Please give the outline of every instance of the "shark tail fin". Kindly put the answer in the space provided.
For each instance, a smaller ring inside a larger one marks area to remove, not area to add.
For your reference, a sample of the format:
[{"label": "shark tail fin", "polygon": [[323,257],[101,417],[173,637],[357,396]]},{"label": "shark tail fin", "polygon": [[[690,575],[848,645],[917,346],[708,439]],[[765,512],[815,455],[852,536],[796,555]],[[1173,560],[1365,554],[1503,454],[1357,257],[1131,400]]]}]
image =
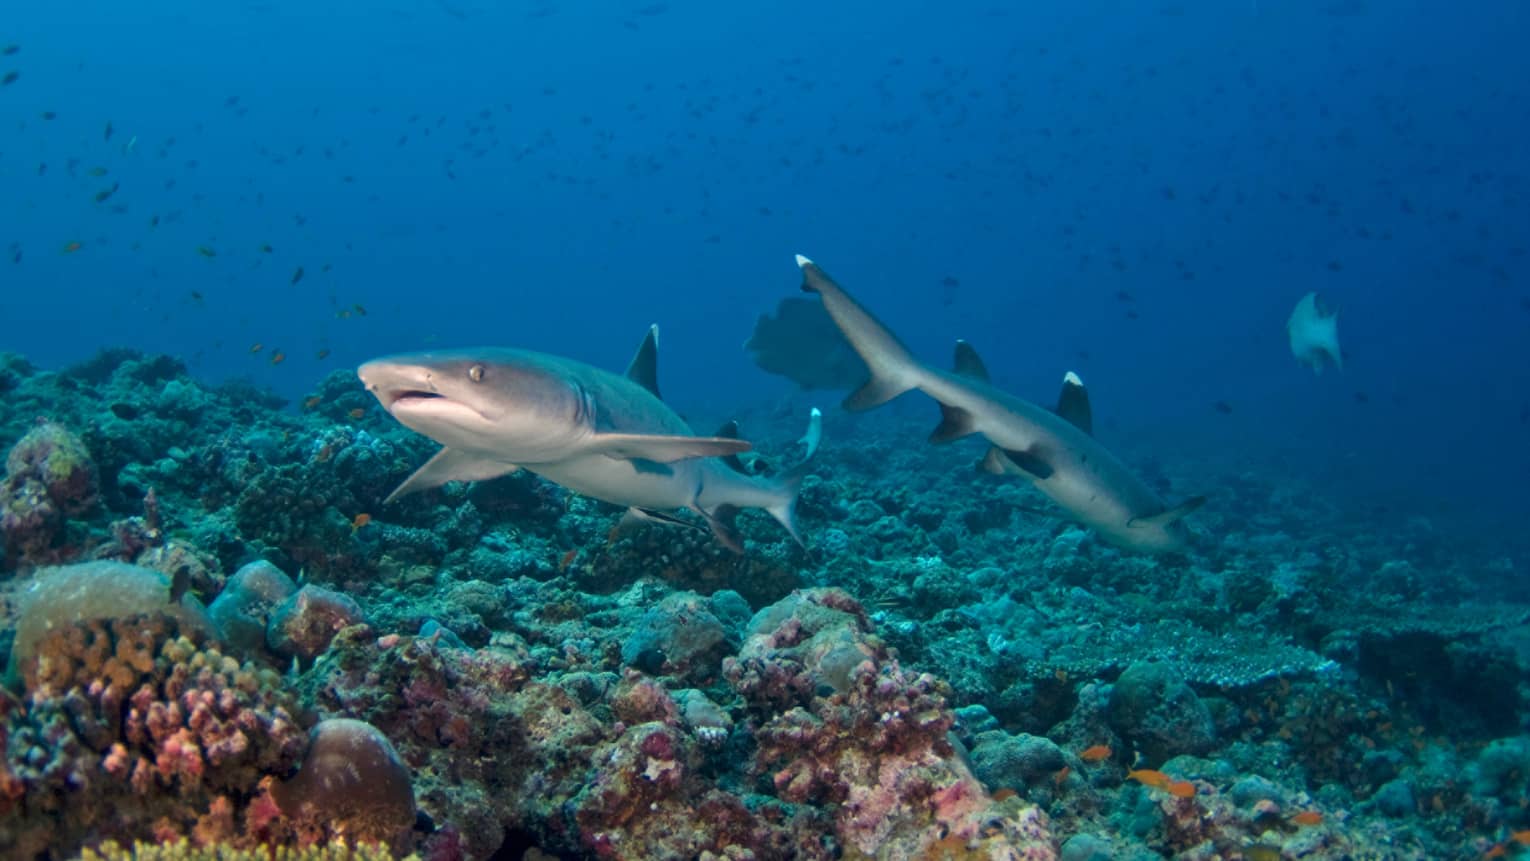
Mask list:
[{"label": "shark tail fin", "polygon": [[811,462],[804,460],[774,480],[776,500],[766,507],[766,511],[783,526],[800,547],[806,546],[796,522],[796,507],[803,480],[808,473]]},{"label": "shark tail fin", "polygon": [[783,526],[800,547],[807,547],[796,524],[796,506],[802,483],[808,472],[822,439],[822,414],[815,407],[810,414],[808,429],[801,442],[807,444],[807,452],[803,460],[774,480],[774,488],[777,494],[777,501],[766,507],[767,512]]}]

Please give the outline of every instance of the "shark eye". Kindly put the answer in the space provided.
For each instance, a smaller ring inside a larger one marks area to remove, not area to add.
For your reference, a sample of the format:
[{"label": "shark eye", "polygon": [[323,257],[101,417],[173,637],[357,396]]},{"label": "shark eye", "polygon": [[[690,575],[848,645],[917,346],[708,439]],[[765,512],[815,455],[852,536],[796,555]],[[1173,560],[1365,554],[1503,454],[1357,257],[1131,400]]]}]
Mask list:
[{"label": "shark eye", "polygon": [[468,371],[468,376],[470,380],[476,383],[482,382],[484,376],[485,370],[483,365],[479,364],[470,367]]}]

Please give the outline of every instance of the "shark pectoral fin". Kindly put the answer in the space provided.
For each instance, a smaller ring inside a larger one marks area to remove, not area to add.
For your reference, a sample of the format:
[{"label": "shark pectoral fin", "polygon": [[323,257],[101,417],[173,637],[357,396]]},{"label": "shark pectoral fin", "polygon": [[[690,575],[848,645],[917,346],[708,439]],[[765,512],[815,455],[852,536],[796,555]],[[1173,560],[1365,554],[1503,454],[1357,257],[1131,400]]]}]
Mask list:
[{"label": "shark pectoral fin", "polygon": [[1010,465],[1006,463],[1002,450],[996,446],[991,446],[980,463],[980,467],[983,471],[995,475],[1002,475],[1009,471]]},{"label": "shark pectoral fin", "polygon": [[730,505],[719,505],[711,512],[699,511],[706,518],[711,530],[718,541],[731,551],[741,555],[744,551],[742,535],[734,525],[733,521],[739,509]]},{"label": "shark pectoral fin", "polygon": [[657,375],[657,342],[659,331],[658,324],[653,324],[650,328],[628,366],[625,375],[628,379],[641,385],[656,397],[660,397]]},{"label": "shark pectoral fin", "polygon": [[1051,477],[1054,472],[1053,466],[1038,454],[1027,451],[1006,450],[994,445],[989,450],[982,463],[982,469],[993,474],[1011,474],[1034,480],[1044,480]]},{"label": "shark pectoral fin", "polygon": [[969,378],[981,380],[985,382],[989,381],[990,377],[986,366],[973,347],[966,340],[958,340],[955,347],[954,366],[955,373]]},{"label": "shark pectoral fin", "polygon": [[704,437],[607,433],[592,436],[589,450],[615,458],[651,460],[660,463],[669,463],[695,457],[722,457],[750,450],[752,445],[745,440],[716,437]]},{"label": "shark pectoral fin", "polygon": [[1076,373],[1070,371],[1066,373],[1055,412],[1060,416],[1087,434],[1092,434],[1092,409],[1087,391],[1081,379]]},{"label": "shark pectoral fin", "polygon": [[486,459],[479,456],[444,447],[411,475],[383,501],[385,505],[404,495],[440,486],[451,481],[476,481],[488,479],[511,473],[519,469],[516,465]]},{"label": "shark pectoral fin", "polygon": [[1164,527],[1176,522],[1202,506],[1206,501],[1206,496],[1195,496],[1178,505],[1153,515],[1131,518],[1127,524],[1129,528],[1141,528]]},{"label": "shark pectoral fin", "polygon": [[974,417],[969,411],[942,403],[940,405],[942,416],[942,421],[930,435],[929,442],[938,444],[950,442],[970,435],[975,432],[975,424]]}]

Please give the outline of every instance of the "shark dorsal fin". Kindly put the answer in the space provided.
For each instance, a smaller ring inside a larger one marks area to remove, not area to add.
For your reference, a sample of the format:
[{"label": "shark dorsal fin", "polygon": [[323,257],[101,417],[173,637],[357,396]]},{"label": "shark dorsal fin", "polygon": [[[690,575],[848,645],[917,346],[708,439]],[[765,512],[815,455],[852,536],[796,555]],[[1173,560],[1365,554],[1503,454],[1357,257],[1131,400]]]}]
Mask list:
[{"label": "shark dorsal fin", "polygon": [[954,353],[954,373],[970,378],[987,382],[990,378],[987,368],[978,354],[968,341],[958,339],[956,343]]},{"label": "shark dorsal fin", "polygon": [[1086,389],[1081,379],[1076,373],[1069,371],[1065,376],[1056,409],[1058,415],[1085,433],[1092,435],[1092,410]]},{"label": "shark dorsal fin", "polygon": [[628,366],[625,376],[645,388],[656,397],[661,397],[657,377],[657,351],[658,327],[655,323],[650,328]]},{"label": "shark dorsal fin", "polygon": [[[740,439],[740,429],[736,420],[728,420],[712,435],[717,438],[732,439]],[[719,458],[731,468],[740,474],[749,475],[749,471],[741,459],[735,454],[728,454]]]},{"label": "shark dorsal fin", "polygon": [[1143,528],[1167,526],[1179,520],[1204,505],[1207,500],[1205,496],[1195,496],[1177,505],[1152,515],[1131,518],[1128,522],[1128,528]]}]

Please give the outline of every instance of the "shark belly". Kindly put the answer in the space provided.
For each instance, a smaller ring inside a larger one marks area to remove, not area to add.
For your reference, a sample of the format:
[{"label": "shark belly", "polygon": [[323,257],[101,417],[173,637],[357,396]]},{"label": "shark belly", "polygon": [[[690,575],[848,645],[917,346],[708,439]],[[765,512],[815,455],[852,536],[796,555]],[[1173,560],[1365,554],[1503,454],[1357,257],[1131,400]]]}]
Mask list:
[{"label": "shark belly", "polygon": [[669,510],[691,507],[700,493],[702,484],[700,465],[691,460],[665,464],[639,459],[614,458],[603,454],[587,454],[552,462],[526,465],[527,469],[577,493],[621,506],[644,509]]}]

